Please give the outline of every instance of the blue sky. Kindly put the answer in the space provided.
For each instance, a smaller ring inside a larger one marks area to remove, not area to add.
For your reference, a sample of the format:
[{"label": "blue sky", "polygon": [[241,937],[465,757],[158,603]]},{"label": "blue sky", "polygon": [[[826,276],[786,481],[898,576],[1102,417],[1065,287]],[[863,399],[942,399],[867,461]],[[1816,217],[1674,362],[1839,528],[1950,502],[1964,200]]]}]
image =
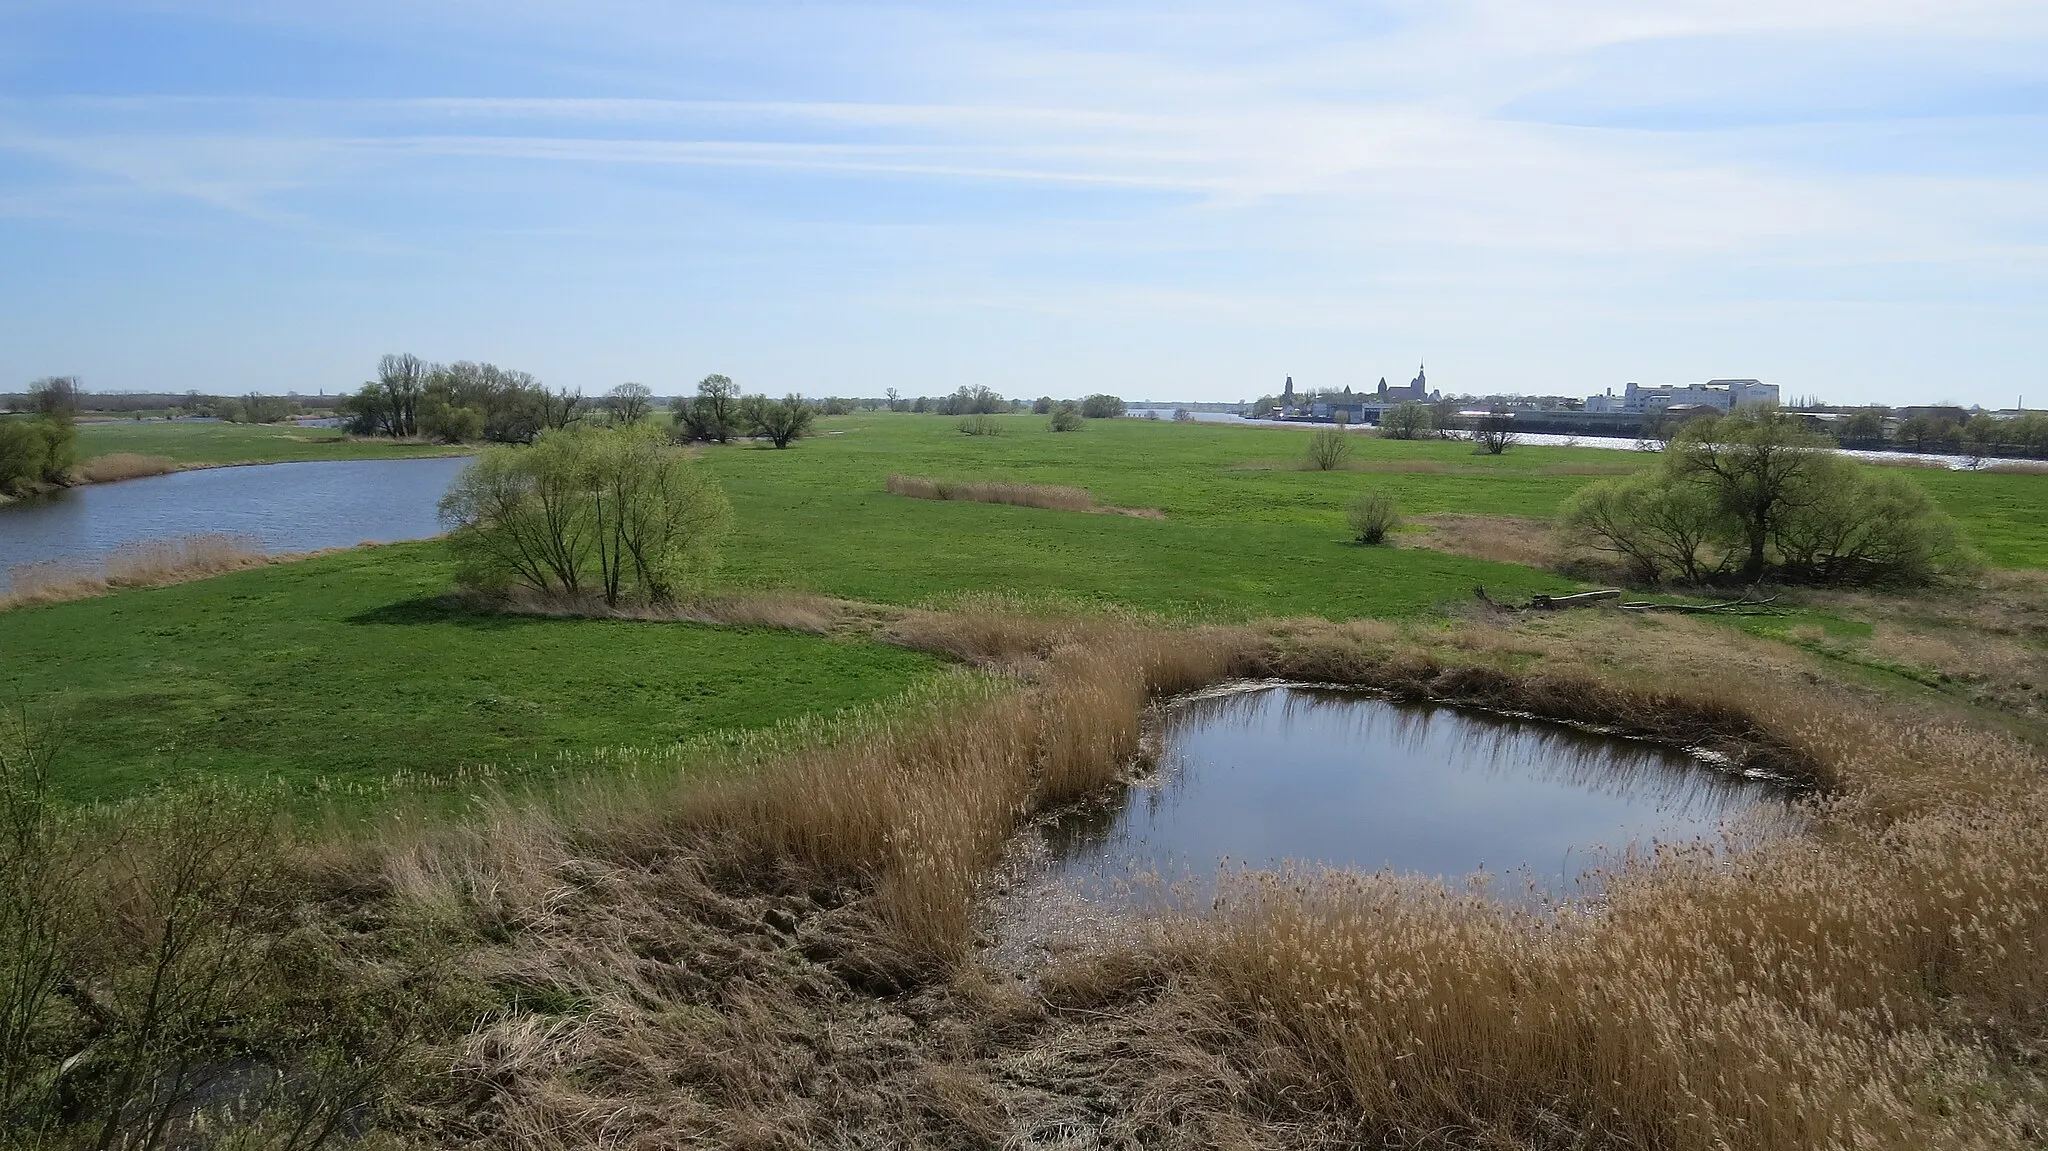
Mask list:
[{"label": "blue sky", "polygon": [[55,3],[0,1],[0,390],[56,373],[105,389],[331,391],[356,385],[385,351],[494,361],[593,392],[631,378],[672,393],[717,370],[768,393],[929,395],[980,382],[1007,393],[1231,400],[1297,385],[1366,387],[1428,361],[1432,383],[1455,391],[1583,394],[1621,385],[1751,375],[1832,400],[2048,405],[2048,3],[1879,0],[1263,3],[662,4],[654,0]]}]

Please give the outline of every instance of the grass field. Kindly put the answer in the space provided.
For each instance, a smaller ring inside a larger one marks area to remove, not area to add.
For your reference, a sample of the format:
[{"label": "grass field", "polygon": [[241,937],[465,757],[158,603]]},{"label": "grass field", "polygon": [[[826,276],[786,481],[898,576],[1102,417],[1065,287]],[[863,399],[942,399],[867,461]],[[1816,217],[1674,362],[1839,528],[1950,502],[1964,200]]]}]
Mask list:
[{"label": "grass field", "polygon": [[[1346,539],[1342,507],[1370,487],[1393,491],[1408,516],[1444,512],[1545,517],[1589,479],[1648,464],[1648,457],[1597,449],[1517,448],[1500,457],[1476,456],[1467,444],[1356,438],[1346,470],[1301,470],[1307,430],[1091,420],[1083,433],[1051,435],[1040,417],[1002,417],[1003,436],[963,437],[950,418],[875,414],[824,421],[821,435],[784,452],[737,444],[703,451],[734,502],[735,526],[718,580],[730,587],[805,591],[886,604],[948,606],[989,594],[1056,605],[1117,605],[1187,621],[1301,616],[1411,618],[1470,601],[1476,585],[1502,600],[1575,586],[1555,574],[1413,547],[1360,548]],[[168,770],[206,769],[239,779],[282,778],[295,787],[361,787],[582,748],[653,744],[891,697],[933,669],[928,660],[901,652],[762,631],[721,631],[690,626],[478,618],[433,605],[450,580],[437,543],[381,548],[162,590],[0,614],[0,650],[7,668],[36,672],[0,687],[23,702],[87,718],[73,724],[67,794],[86,799],[126,794]],[[2048,565],[2048,476],[1917,472],[1997,564]],[[98,449],[173,453],[188,461],[324,451],[374,455],[380,444],[302,442],[288,428],[146,423],[88,427]],[[1011,480],[1087,487],[1101,504],[1163,511],[1159,519],[896,497],[884,486],[897,472],[964,480]]]},{"label": "grass field", "polygon": [[61,793],[79,801],[123,797],[180,772],[200,771],[251,784],[282,780],[294,793],[378,789],[405,777],[444,776],[475,765],[516,765],[568,751],[661,744],[889,699],[938,672],[935,660],[899,649],[768,630],[476,616],[437,603],[450,584],[438,544],[422,543],[368,549],[165,588],[0,613],[0,690],[35,713],[54,713],[64,721]]},{"label": "grass field", "polygon": [[351,440],[336,429],[191,421],[81,421],[79,428],[78,456],[83,459],[118,453],[165,456],[184,466],[336,459],[396,458],[457,453],[471,449],[438,445]]}]

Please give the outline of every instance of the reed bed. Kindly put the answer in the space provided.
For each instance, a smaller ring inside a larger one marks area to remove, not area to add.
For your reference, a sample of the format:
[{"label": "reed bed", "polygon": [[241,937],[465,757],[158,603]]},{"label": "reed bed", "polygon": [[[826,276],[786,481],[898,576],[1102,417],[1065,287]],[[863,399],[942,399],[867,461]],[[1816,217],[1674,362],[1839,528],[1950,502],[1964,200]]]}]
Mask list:
[{"label": "reed bed", "polygon": [[177,462],[170,457],[136,453],[120,452],[95,457],[76,466],[73,470],[74,475],[81,483],[105,483],[168,474],[180,470]]},{"label": "reed bed", "polygon": [[1163,514],[1154,509],[1137,509],[1098,505],[1086,489],[1067,486],[1009,481],[959,481],[928,477],[891,474],[886,481],[887,490],[892,494],[920,499],[966,501],[1090,513],[1131,515],[1146,518],[1161,518]]},{"label": "reed bed", "polygon": [[54,603],[97,596],[119,588],[161,587],[269,564],[272,560],[253,538],[223,533],[205,533],[158,540],[125,543],[117,547],[98,568],[59,560],[16,565],[9,569],[9,589],[0,595],[0,610],[29,605]]}]

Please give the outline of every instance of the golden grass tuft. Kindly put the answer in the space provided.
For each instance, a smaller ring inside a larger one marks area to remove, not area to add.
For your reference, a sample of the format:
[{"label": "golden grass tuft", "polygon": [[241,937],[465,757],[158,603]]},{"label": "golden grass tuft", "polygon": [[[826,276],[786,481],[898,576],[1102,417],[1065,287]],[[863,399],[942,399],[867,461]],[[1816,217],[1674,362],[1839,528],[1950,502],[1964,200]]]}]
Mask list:
[{"label": "golden grass tuft", "polygon": [[958,481],[929,477],[891,474],[885,483],[890,494],[920,499],[978,502],[1057,510],[1136,516],[1142,518],[1164,518],[1157,509],[1123,508],[1096,504],[1088,490],[1068,486],[1008,481]]},{"label": "golden grass tuft", "polygon": [[169,457],[123,452],[94,457],[74,467],[74,476],[83,483],[103,483],[168,474],[180,470],[177,462]]}]

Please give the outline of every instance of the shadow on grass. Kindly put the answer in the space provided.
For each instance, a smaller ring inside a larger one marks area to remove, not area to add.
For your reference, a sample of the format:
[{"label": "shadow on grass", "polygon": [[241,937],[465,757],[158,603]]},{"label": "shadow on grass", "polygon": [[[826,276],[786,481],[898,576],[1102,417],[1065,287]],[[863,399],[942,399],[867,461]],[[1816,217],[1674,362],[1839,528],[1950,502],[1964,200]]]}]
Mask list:
[{"label": "shadow on grass", "polygon": [[357,625],[397,625],[452,624],[489,630],[501,630],[545,621],[536,617],[512,615],[478,607],[459,596],[446,594],[416,598],[383,605],[344,617],[344,622]]}]

